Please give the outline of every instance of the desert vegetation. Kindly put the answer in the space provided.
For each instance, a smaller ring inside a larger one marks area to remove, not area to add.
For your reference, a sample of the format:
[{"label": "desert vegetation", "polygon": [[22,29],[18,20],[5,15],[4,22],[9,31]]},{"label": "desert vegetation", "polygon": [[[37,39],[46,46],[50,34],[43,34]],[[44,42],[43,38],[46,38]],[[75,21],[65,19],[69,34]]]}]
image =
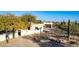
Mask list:
[{"label": "desert vegetation", "polygon": [[24,14],[20,16],[17,16],[13,14],[7,13],[9,14],[1,14],[0,17],[0,34],[6,33],[6,37],[8,37],[8,33],[12,32],[13,34],[13,39],[15,36],[15,32],[16,30],[27,29],[29,26],[30,28],[31,23],[40,23],[42,22],[35,19],[37,18],[33,15],[29,14]]},{"label": "desert vegetation", "polygon": [[[32,35],[32,36],[31,40],[37,43],[41,46],[47,46],[45,45],[50,46],[73,46],[71,45],[75,46],[79,46],[79,36],[78,38],[79,32],[79,22],[78,24],[77,20],[73,21],[72,22],[70,18],[68,21],[64,21],[64,20],[61,22],[55,22],[51,23],[53,24],[51,29],[47,32],[43,32],[39,34],[36,34]],[[15,31],[18,30],[18,31],[22,29],[27,29],[32,26],[31,25],[31,24],[36,23],[44,23],[40,20],[37,20],[36,16],[29,14],[24,14],[21,16],[17,16],[13,14],[1,14],[0,17],[0,34],[5,33],[6,33],[6,42],[8,42],[8,41],[7,37],[8,33],[12,32],[13,34],[13,38],[15,38]],[[25,39],[27,38],[22,37]],[[26,35],[25,37],[27,37]]]}]

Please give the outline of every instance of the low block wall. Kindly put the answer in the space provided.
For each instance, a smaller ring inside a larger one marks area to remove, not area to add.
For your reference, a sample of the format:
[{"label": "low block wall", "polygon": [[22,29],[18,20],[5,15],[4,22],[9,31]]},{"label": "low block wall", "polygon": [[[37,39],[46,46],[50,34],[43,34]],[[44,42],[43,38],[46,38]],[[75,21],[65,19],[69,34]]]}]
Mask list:
[{"label": "low block wall", "polygon": [[[21,30],[21,36],[31,35],[32,34],[36,33],[40,33],[40,30],[29,30],[25,29],[27,30]],[[5,34],[0,34],[0,41],[2,41],[6,40],[6,34],[4,33]],[[13,39],[13,34],[11,32],[9,35],[9,39]],[[15,33],[15,38],[19,37],[18,32],[17,30]],[[42,31],[43,31],[43,30],[42,29]]]}]

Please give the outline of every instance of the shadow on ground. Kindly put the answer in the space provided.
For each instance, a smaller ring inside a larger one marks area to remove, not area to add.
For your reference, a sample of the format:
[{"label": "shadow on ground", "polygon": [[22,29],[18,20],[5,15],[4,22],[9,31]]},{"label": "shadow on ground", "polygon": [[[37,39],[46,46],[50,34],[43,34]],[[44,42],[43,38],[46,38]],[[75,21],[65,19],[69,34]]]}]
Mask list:
[{"label": "shadow on ground", "polygon": [[[48,38],[49,41],[48,42],[44,42],[38,41],[33,38],[30,37],[33,42],[36,43],[41,47],[64,47],[64,44],[60,42],[58,42],[54,40],[49,40]],[[25,38],[29,38],[27,37],[22,37]]]},{"label": "shadow on ground", "polygon": [[63,47],[65,46],[61,43],[54,40],[47,42],[40,42],[38,43],[40,47]]}]

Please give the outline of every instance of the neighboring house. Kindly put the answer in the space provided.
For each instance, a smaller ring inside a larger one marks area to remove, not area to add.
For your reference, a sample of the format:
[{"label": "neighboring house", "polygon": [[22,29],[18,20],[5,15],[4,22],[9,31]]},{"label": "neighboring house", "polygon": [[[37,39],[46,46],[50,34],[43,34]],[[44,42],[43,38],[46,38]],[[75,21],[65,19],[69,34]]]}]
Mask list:
[{"label": "neighboring house", "polygon": [[44,25],[43,29],[45,29],[42,31],[46,32],[50,31],[52,29],[53,25],[53,23],[51,22],[45,22],[43,23]]},{"label": "neighboring house", "polygon": [[52,28],[53,24],[52,22],[44,22],[44,28]]}]

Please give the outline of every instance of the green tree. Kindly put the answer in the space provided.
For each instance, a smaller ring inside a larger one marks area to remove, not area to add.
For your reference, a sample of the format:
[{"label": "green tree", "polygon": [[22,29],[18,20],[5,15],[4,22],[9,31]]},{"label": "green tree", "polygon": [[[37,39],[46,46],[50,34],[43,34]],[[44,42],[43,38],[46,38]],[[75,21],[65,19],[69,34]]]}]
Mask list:
[{"label": "green tree", "polygon": [[[16,31],[17,30],[26,28],[26,24],[21,20],[21,18],[16,16],[12,14],[8,14],[4,15],[0,15],[0,31],[6,31],[4,32],[10,31]],[[15,32],[13,32],[13,33],[14,33]],[[14,34],[13,35],[14,37]]]}]

